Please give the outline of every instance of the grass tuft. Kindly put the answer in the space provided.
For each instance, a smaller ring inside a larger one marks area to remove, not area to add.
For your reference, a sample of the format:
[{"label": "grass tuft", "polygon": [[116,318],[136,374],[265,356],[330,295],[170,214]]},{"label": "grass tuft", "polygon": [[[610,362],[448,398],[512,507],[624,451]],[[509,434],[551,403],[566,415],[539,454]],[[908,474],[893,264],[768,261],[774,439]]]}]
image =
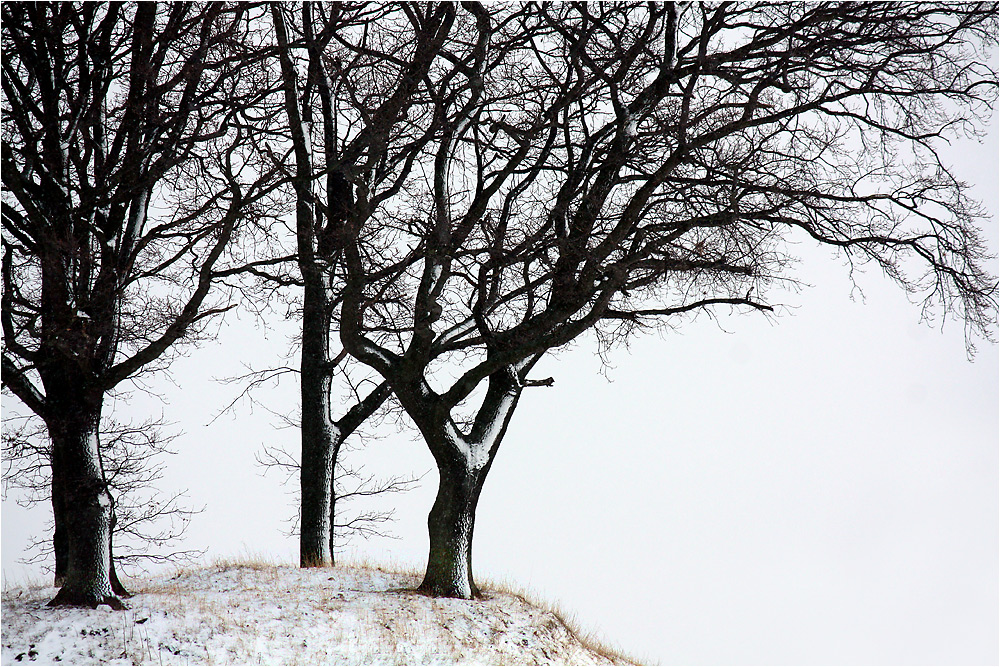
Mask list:
[{"label": "grass tuft", "polygon": [[212,560],[211,566],[221,572],[231,569],[240,568],[250,569],[256,571],[262,571],[271,570],[280,567],[285,567],[291,565],[288,563],[280,562],[272,555],[253,551],[246,549],[243,553],[233,557],[217,557]]},{"label": "grass tuft", "polygon": [[488,578],[479,583],[481,589],[491,594],[504,594],[516,598],[529,605],[536,607],[552,614],[571,636],[589,650],[616,664],[633,665],[651,665],[655,663],[645,658],[638,658],[627,653],[620,647],[610,644],[595,631],[583,630],[575,613],[567,611],[561,607],[559,602],[548,602],[537,596],[534,592],[505,580],[495,581]]},{"label": "grass tuft", "polygon": [[41,579],[27,576],[22,579],[18,579],[4,575],[2,581],[2,592],[5,597],[10,594],[20,591],[37,591],[43,589],[52,587],[51,579],[47,582]]},{"label": "grass tuft", "polygon": [[367,570],[410,577],[422,578],[424,573],[422,569],[417,568],[410,564],[395,560],[376,562],[364,556],[360,557],[353,555],[348,557],[338,557],[334,567],[339,568]]},{"label": "grass tuft", "polygon": [[[580,661],[632,665],[647,664],[581,628],[574,615],[509,582],[481,581],[482,599],[467,605],[455,600],[428,598],[417,591],[423,571],[403,562],[374,562],[360,557],[341,558],[335,567],[302,569],[261,554],[245,553],[235,557],[214,559],[208,564],[175,568],[174,572],[126,582],[136,596],[131,610],[122,615],[109,645],[82,645],[80,659],[94,659],[93,650],[133,660],[133,664],[163,664],[163,660],[181,664],[264,663],[273,658],[292,664],[446,663],[543,664]],[[9,629],[6,615],[45,591],[26,592],[26,587],[4,582],[5,634]],[[28,637],[28,628],[37,620],[29,614],[15,622],[24,641],[37,643],[42,637]],[[73,623],[91,622],[108,623],[91,614]]]}]

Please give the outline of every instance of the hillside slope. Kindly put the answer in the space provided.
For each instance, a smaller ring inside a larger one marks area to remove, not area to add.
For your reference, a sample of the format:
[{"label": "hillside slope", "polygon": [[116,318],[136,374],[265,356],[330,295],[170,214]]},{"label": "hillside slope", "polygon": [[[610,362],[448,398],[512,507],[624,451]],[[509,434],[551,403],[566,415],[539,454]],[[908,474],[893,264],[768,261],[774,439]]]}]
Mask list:
[{"label": "hillside slope", "polygon": [[342,567],[304,570],[289,566],[224,564],[133,583],[136,593],[125,612],[115,612],[103,606],[95,610],[45,608],[56,589],[32,588],[4,591],[2,606],[2,665],[67,664],[529,664],[630,664],[612,652],[586,647],[556,615],[532,605],[519,596],[504,592],[487,592],[485,599],[471,602],[426,597],[411,590],[420,582],[414,575],[386,572],[376,568]]}]

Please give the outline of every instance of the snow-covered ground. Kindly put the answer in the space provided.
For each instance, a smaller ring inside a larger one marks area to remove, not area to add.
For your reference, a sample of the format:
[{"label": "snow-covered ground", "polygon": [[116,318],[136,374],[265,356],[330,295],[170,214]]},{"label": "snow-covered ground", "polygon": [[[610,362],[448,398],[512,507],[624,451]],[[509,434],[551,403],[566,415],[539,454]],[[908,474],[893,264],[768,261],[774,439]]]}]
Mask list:
[{"label": "snow-covered ground", "polygon": [[470,601],[430,598],[413,591],[420,578],[364,566],[309,569],[263,564],[219,565],[131,582],[135,596],[128,600],[129,609],[119,613],[103,605],[96,610],[45,607],[57,589],[36,587],[4,590],[2,606],[2,665],[115,664],[458,664],[612,664],[623,659],[585,646],[558,617],[509,592],[488,591],[484,600]]}]

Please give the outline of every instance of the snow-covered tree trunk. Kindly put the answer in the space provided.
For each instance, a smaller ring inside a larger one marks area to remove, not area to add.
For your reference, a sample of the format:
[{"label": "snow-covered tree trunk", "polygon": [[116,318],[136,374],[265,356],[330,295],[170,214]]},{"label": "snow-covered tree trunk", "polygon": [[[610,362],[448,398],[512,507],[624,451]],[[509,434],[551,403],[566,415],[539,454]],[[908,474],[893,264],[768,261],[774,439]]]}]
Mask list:
[{"label": "snow-covered tree trunk", "polygon": [[300,542],[300,567],[322,567],[332,565],[330,509],[332,498],[332,481],[335,449],[339,442],[339,432],[330,417],[330,397],[331,381],[328,334],[330,313],[328,302],[328,288],[321,270],[315,265],[307,268],[301,261],[305,286],[303,301],[303,322],[300,384],[302,407],[301,439],[302,453],[300,476],[301,505]]},{"label": "snow-covered tree trunk", "polygon": [[100,421],[102,392],[88,390],[71,381],[72,376],[66,380],[63,392],[61,410],[49,423],[53,450],[52,463],[54,484],[63,490],[64,514],[63,518],[67,552],[67,562],[61,588],[49,606],[95,606],[105,603],[119,610],[125,607],[113,589],[111,578],[111,557],[112,501],[105,483],[99,455],[98,426]]},{"label": "snow-covered tree trunk", "polygon": [[440,481],[436,498],[428,517],[429,549],[427,568],[420,589],[433,596],[469,599],[479,596],[479,590],[474,581],[472,569],[472,549],[476,507],[485,477],[483,471],[470,470],[462,461],[453,465],[439,466]]},{"label": "snow-covered tree trunk", "polygon": [[490,376],[487,392],[468,433],[463,433],[451,418],[451,407],[425,385],[419,392],[404,392],[401,401],[411,416],[417,415],[416,421],[437,464],[439,475],[439,485],[436,498],[428,517],[429,545],[427,569],[420,590],[435,596],[470,599],[479,595],[472,570],[472,550],[476,511],[483,486],[517,403],[522,387],[517,372],[529,366],[525,363],[516,367],[507,367]]}]

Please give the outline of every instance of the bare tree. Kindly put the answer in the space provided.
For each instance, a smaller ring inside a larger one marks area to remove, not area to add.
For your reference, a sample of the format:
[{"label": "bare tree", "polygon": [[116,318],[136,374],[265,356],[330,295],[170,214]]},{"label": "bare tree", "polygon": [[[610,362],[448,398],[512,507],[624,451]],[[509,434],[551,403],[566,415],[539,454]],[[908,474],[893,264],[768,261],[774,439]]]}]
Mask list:
[{"label": "bare tree", "polygon": [[[385,478],[379,478],[365,473],[362,467],[347,464],[344,453],[352,448],[345,443],[338,450],[332,478],[330,517],[329,551],[333,555],[357,537],[367,539],[375,537],[388,538],[395,537],[386,526],[394,520],[395,510],[362,509],[349,511],[356,501],[410,491],[421,478],[413,476],[396,475]],[[272,471],[284,474],[286,483],[301,478],[301,464],[296,456],[278,447],[265,447],[257,455],[257,461],[266,473]],[[292,526],[288,534],[292,536],[301,534],[301,498],[295,493],[297,511],[289,520]]]},{"label": "bare tree", "polygon": [[[413,475],[392,475],[383,479],[366,473],[362,464],[346,464],[343,453],[365,449],[372,440],[379,437],[378,431],[388,418],[399,412],[387,400],[350,433],[342,435],[339,443],[335,443],[329,494],[329,533],[327,537],[331,564],[335,559],[336,553],[355,538],[394,537],[385,526],[394,520],[394,510],[357,509],[355,501],[410,491],[421,479]],[[247,403],[255,410],[263,410],[275,418],[275,429],[293,429],[301,434],[301,409],[289,414],[287,407],[280,407],[259,394],[262,389],[278,386],[285,376],[299,377],[299,369],[291,366],[279,366],[261,370],[250,370],[242,375],[224,379],[222,383],[240,386],[240,392],[215,418],[235,411],[238,404]],[[283,476],[286,484],[295,479],[300,489],[294,493],[296,511],[289,521],[291,525],[288,535],[301,537],[301,479],[303,475],[300,454],[295,454],[279,446],[265,446],[254,456],[264,475],[274,471]],[[344,404],[361,402],[363,387],[356,386],[340,364],[334,370],[334,375],[343,375],[343,382],[335,382],[346,390],[339,401]],[[296,318],[302,316],[293,299],[290,304],[289,317]],[[350,434],[365,444],[352,446],[348,438]],[[299,337],[294,337],[292,357],[299,348]]]},{"label": "bare tree", "polygon": [[[998,284],[985,268],[988,256],[976,224],[984,215],[939,156],[940,142],[957,133],[978,134],[996,101],[997,75],[985,53],[996,44],[996,4],[691,3],[687,4],[566,3],[489,8],[465,2],[454,32],[464,37],[442,48],[441,61],[455,65],[454,75],[428,81],[434,140],[392,201],[371,201],[361,194],[346,227],[345,263],[348,275],[339,319],[343,347],[386,379],[433,454],[441,474],[438,495],[429,516],[430,548],[423,590],[435,595],[469,598],[477,593],[472,573],[472,539],[481,489],[524,388],[553,382],[527,379],[539,357],[593,329],[612,344],[650,327],[677,327],[685,317],[720,307],[772,314],[771,292],[792,284],[793,242],[807,240],[836,249],[852,264],[872,263],[924,305],[924,317],[938,311],[965,321],[970,354],[975,337],[994,338]],[[394,270],[397,256],[420,254],[419,270]],[[370,307],[385,292],[397,295],[392,308]]]},{"label": "bare tree", "polygon": [[[173,453],[168,447],[174,436],[164,435],[162,420],[149,420],[130,426],[104,417],[100,429],[100,458],[114,503],[111,536],[111,583],[117,594],[128,595],[117,579],[117,572],[122,566],[144,568],[145,564],[191,562],[205,550],[174,548],[182,538],[196,510],[186,507],[182,503],[184,492],[163,493],[156,487],[165,469],[160,457]],[[33,414],[21,416],[5,416],[3,438],[3,497],[13,489],[18,491],[18,504],[28,507],[41,503],[51,503],[51,445],[45,425]],[[55,552],[51,535],[32,538],[24,563],[41,564],[52,572]]]},{"label": "bare tree", "polygon": [[123,605],[111,589],[109,548],[113,506],[100,456],[100,427],[105,394],[138,373],[165,367],[173,345],[202,338],[206,321],[232,307],[222,293],[210,299],[212,284],[233,272],[223,256],[234,234],[250,234],[254,223],[270,216],[267,198],[277,181],[257,152],[261,118],[256,104],[269,87],[255,36],[262,8],[250,5],[175,3],[4,3],[3,10],[3,385],[44,421],[51,441],[52,494],[57,579],[63,584],[52,605]]},{"label": "bare tree", "polygon": [[336,327],[335,313],[343,283],[340,258],[344,227],[349,217],[363,214],[358,212],[354,193],[397,189],[419,149],[427,140],[406,117],[419,105],[421,87],[454,22],[455,9],[449,5],[426,7],[410,4],[402,5],[330,4],[306,2],[292,9],[273,3],[271,10],[281,69],[284,104],[294,170],[292,180],[296,201],[297,260],[303,283],[300,379],[301,394],[300,525],[300,564],[304,567],[328,565],[332,562],[336,508],[334,476],[342,443],[384,403],[390,392],[388,382],[378,383],[337,420],[331,413],[331,391],[334,375],[349,359],[344,351],[335,354],[331,347],[331,330]]}]

